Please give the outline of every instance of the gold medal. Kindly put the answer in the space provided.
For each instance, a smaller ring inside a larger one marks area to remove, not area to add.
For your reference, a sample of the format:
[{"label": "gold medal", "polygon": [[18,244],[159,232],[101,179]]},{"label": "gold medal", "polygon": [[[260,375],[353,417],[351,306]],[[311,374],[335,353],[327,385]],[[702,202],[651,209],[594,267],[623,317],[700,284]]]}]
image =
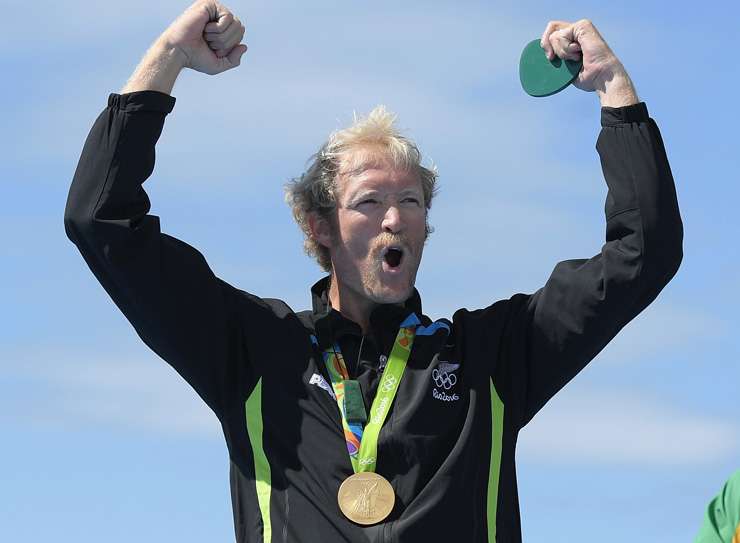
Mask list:
[{"label": "gold medal", "polygon": [[374,472],[359,472],[349,477],[341,484],[338,494],[338,501],[340,509],[347,518],[356,523],[364,525],[370,525],[378,523],[385,519],[393,509],[395,498],[394,490],[386,479]]}]

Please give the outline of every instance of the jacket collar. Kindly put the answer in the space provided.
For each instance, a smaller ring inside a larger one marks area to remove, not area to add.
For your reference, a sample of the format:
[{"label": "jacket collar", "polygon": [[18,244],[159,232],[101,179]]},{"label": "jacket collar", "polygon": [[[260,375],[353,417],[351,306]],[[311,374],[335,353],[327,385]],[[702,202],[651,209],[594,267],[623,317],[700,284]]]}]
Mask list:
[{"label": "jacket collar", "polygon": [[[363,335],[361,327],[353,321],[345,317],[338,311],[332,308],[329,299],[328,293],[330,276],[326,276],[311,287],[312,299],[312,314],[316,336],[321,350],[326,349],[345,335],[353,335],[359,337]],[[414,287],[412,295],[405,302],[396,304],[385,304],[377,306],[370,315],[370,324],[371,332],[381,349],[393,343],[401,323],[408,317],[410,313],[415,313],[420,320],[422,315],[421,300],[418,292]]]}]

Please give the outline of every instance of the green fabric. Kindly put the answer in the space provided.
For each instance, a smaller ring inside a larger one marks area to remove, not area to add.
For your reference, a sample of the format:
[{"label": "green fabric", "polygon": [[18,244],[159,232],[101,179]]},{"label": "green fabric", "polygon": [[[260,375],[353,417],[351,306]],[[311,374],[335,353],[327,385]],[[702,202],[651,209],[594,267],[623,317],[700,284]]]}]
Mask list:
[{"label": "green fabric", "polygon": [[704,521],[695,540],[695,543],[731,543],[740,525],[740,469],[730,477],[716,497],[710,501],[704,516]]},{"label": "green fabric", "polygon": [[262,392],[262,382],[260,378],[245,404],[247,431],[253,454],[255,469],[255,478],[257,498],[263,524],[263,543],[271,543],[270,497],[271,493],[271,469],[264,450],[263,443]]},{"label": "green fabric", "polygon": [[492,380],[491,379],[490,384],[491,418],[491,442],[489,472],[487,499],[487,517],[488,539],[489,543],[496,543],[496,529],[497,509],[503,434],[504,406],[496,390]]}]

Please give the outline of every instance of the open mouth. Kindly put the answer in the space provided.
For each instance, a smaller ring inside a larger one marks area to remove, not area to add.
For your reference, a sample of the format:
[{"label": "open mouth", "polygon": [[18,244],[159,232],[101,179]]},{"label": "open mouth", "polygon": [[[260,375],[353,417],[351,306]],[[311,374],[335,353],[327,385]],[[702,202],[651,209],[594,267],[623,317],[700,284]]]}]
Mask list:
[{"label": "open mouth", "polygon": [[389,247],[384,254],[384,260],[388,266],[392,269],[396,268],[400,265],[404,255],[403,249],[399,247]]}]

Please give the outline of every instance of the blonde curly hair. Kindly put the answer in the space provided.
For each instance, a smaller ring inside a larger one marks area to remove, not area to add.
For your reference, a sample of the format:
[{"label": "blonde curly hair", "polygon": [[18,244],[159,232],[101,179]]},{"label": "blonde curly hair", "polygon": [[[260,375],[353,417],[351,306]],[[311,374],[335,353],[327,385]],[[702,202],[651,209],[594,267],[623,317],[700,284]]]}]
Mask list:
[{"label": "blonde curly hair", "polygon": [[[396,116],[380,104],[364,117],[355,117],[352,125],[332,133],[316,154],[310,158],[308,168],[300,177],[294,178],[285,186],[286,200],[291,207],[294,218],[305,235],[304,248],[308,255],[314,257],[324,271],[331,272],[332,266],[329,249],[318,243],[312,236],[308,219],[311,214],[316,214],[334,227],[335,221],[337,179],[340,174],[366,167],[373,163],[389,161],[393,167],[416,171],[421,179],[426,211],[430,210],[433,197],[436,193],[437,170],[435,166],[427,167],[421,165],[421,154],[414,142],[402,136],[395,126]],[[426,232],[427,236],[433,231],[427,223]]]}]

